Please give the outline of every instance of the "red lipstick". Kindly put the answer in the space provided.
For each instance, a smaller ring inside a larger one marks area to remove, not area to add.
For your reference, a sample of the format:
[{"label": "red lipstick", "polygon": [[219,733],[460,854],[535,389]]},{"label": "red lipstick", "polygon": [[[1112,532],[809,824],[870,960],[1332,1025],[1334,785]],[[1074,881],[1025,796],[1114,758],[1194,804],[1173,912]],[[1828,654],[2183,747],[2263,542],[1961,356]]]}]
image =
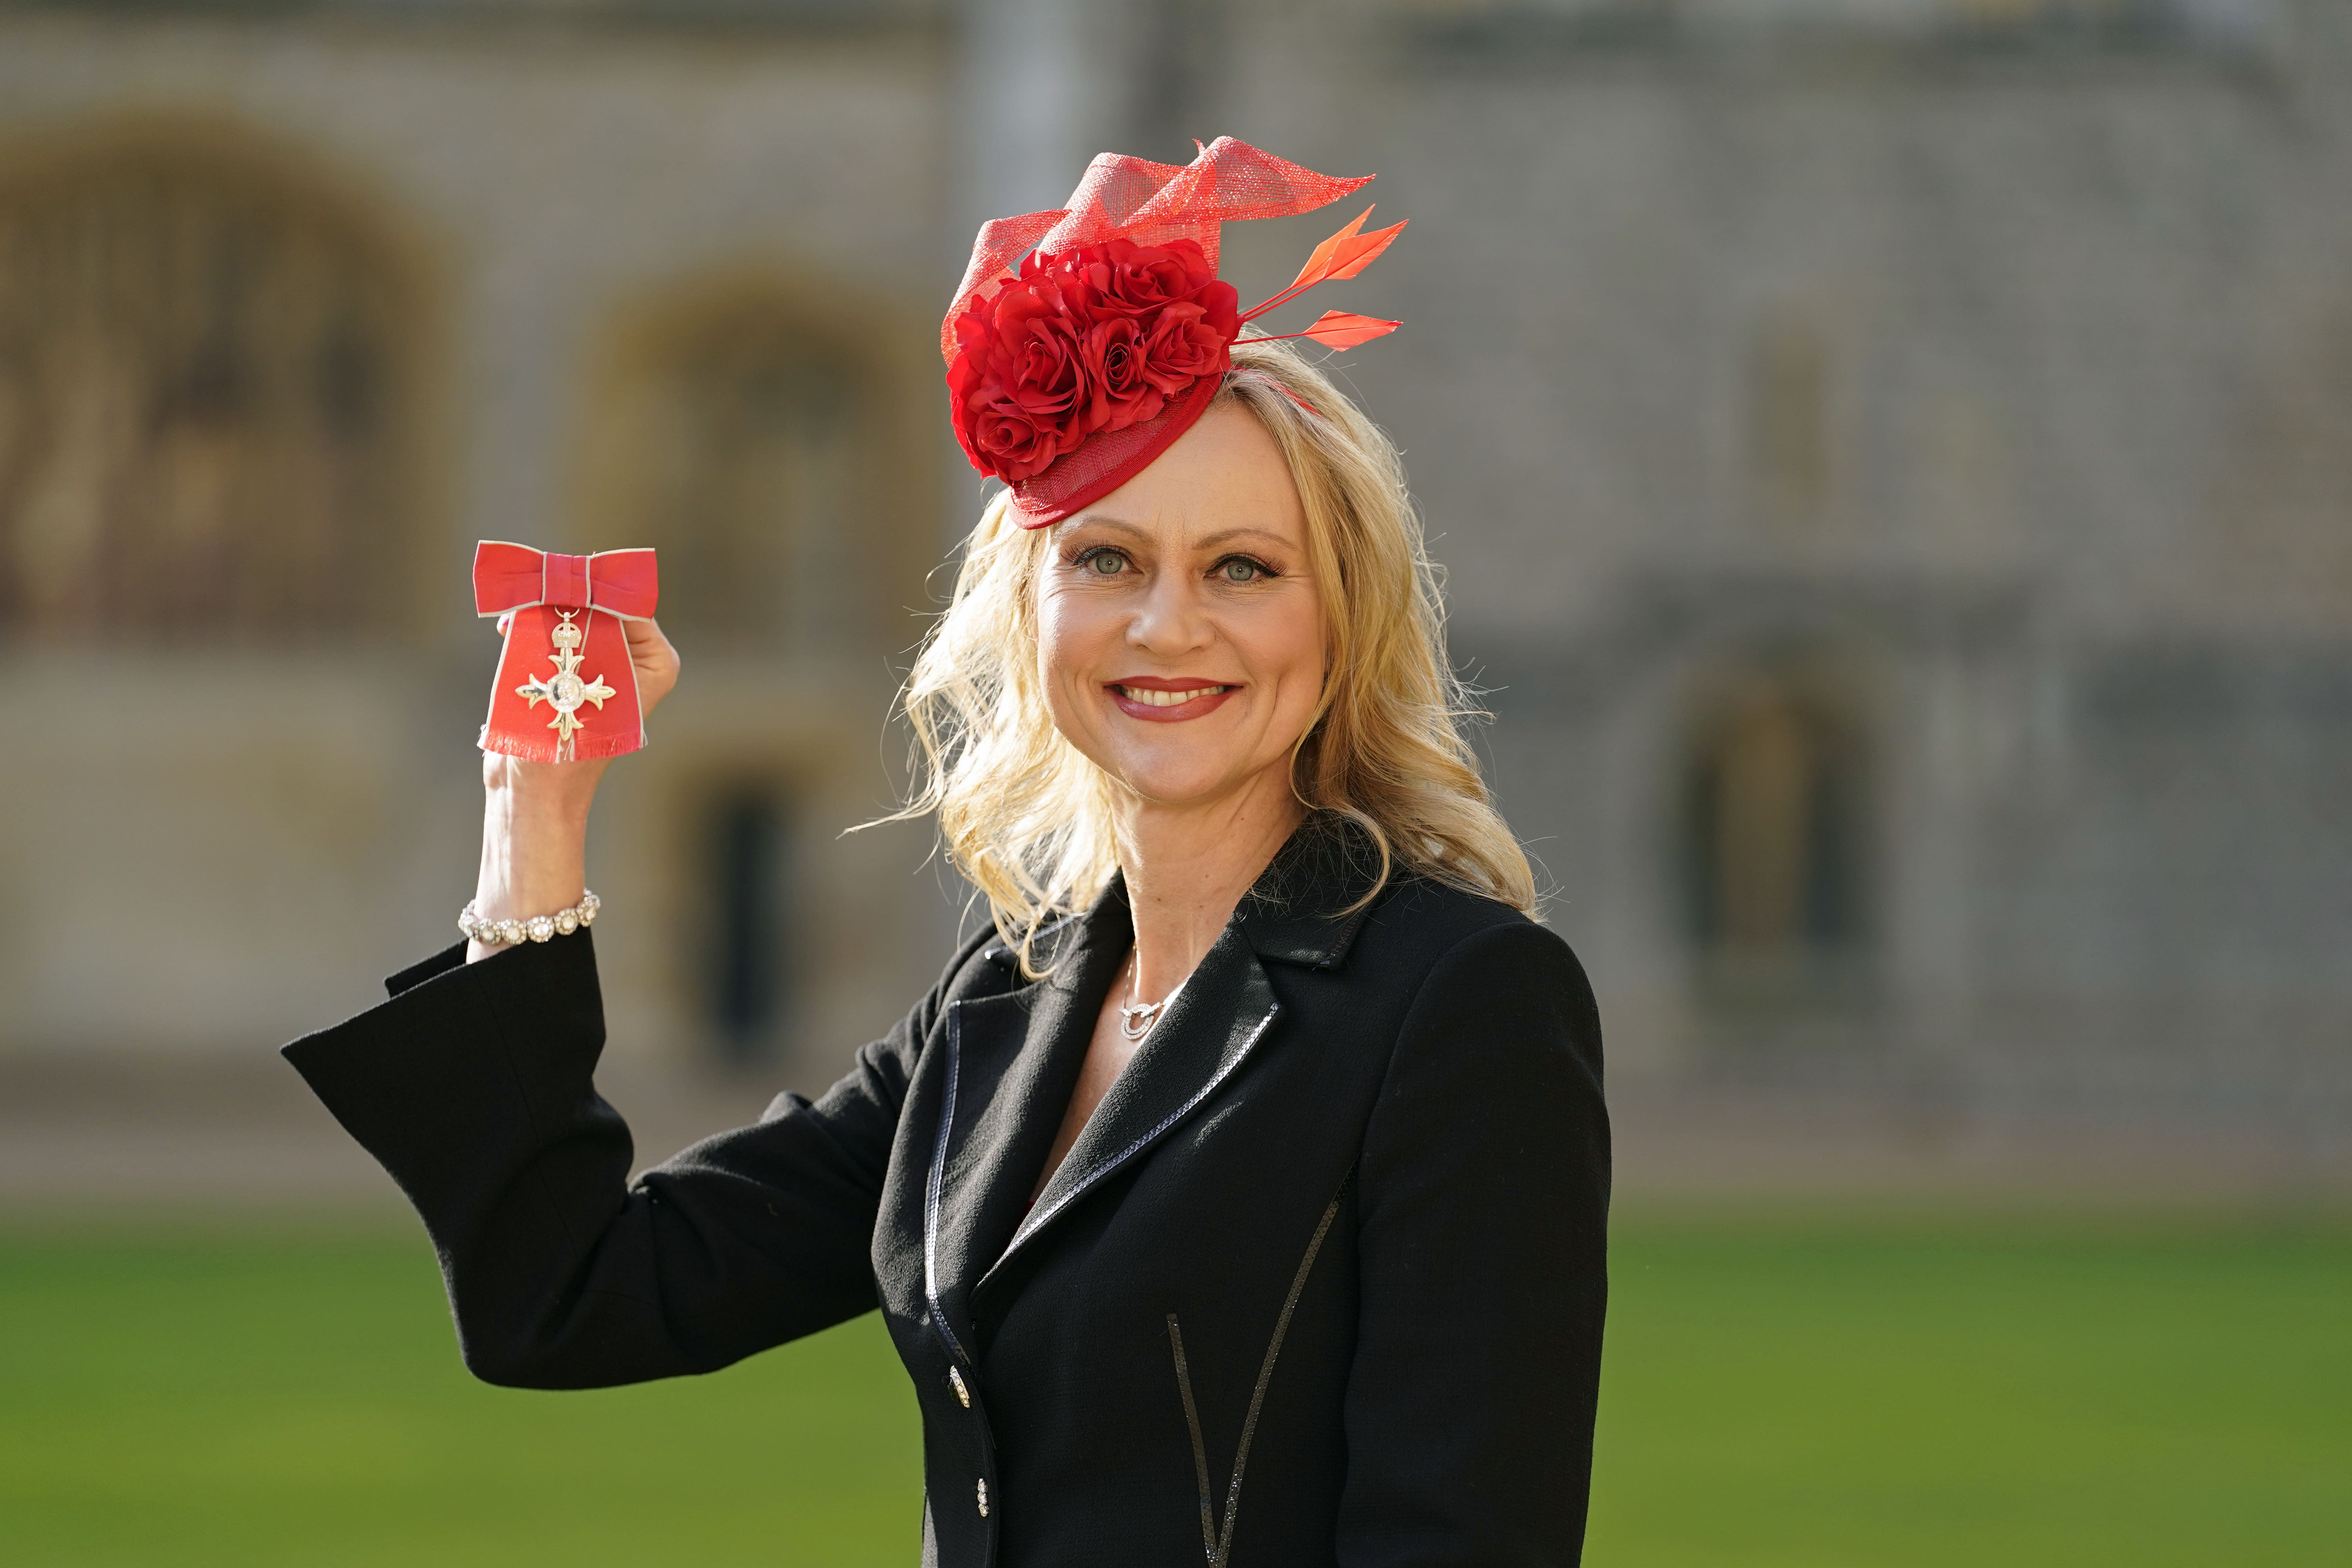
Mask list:
[{"label": "red lipstick", "polygon": [[1194,678],[1133,677],[1105,684],[1104,689],[1122,712],[1147,722],[1179,722],[1203,716],[1221,706],[1242,689],[1238,684],[1219,683]]}]

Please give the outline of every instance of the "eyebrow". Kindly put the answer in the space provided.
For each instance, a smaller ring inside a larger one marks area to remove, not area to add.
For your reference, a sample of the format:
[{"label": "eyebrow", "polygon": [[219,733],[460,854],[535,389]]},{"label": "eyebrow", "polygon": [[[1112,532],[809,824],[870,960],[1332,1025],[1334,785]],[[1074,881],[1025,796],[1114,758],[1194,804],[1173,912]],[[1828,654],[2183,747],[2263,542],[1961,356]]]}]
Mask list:
[{"label": "eyebrow", "polygon": [[[1295,548],[1294,542],[1271,530],[1244,525],[1213,531],[1191,542],[1197,548],[1206,548],[1240,539],[1255,537],[1282,546]],[[1149,531],[1138,524],[1092,512],[1079,514],[1073,521],[1073,528],[1092,526],[1107,528],[1134,537],[1148,537]]]}]

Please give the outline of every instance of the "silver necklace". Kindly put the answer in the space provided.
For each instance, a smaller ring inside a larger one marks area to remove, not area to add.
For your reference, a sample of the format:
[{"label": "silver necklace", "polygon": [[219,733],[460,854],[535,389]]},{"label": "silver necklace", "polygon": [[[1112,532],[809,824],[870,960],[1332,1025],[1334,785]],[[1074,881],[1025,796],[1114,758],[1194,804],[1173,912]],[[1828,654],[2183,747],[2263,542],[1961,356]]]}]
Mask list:
[{"label": "silver necklace", "polygon": [[[1175,994],[1172,990],[1168,996],[1152,1003],[1130,1002],[1119,1005],[1121,1035],[1129,1042],[1139,1042],[1155,1025]],[[1139,952],[1131,954],[1129,996],[1135,996],[1136,983],[1139,980]]]}]

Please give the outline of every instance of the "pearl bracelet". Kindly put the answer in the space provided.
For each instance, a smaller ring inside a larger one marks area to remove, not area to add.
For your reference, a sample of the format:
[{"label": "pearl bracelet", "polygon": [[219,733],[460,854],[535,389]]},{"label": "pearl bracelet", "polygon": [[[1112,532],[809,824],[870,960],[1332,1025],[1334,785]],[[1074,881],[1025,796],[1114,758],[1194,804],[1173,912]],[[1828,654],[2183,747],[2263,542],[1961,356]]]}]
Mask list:
[{"label": "pearl bracelet", "polygon": [[517,944],[526,940],[541,943],[559,934],[568,935],[593,923],[602,904],[593,890],[586,890],[579,904],[554,913],[523,920],[488,920],[478,914],[478,900],[467,900],[457,921],[465,937],[488,946]]}]

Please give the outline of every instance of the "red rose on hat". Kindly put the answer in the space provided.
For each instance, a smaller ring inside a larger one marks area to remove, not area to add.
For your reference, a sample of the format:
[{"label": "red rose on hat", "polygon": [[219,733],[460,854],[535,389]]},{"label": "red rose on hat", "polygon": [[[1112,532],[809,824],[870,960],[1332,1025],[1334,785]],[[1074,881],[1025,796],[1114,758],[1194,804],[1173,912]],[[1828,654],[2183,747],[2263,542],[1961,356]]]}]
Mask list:
[{"label": "red rose on hat", "polygon": [[981,471],[1013,480],[1033,476],[1076,445],[1092,426],[1093,385],[1085,367],[1082,341],[1088,325],[1069,279],[1056,272],[1024,268],[1024,275],[1003,280],[974,301],[954,324],[959,350],[948,372],[956,433],[969,458]]},{"label": "red rose on hat", "polygon": [[1033,252],[1016,272],[979,293],[953,322],[957,352],[948,372],[957,437],[980,471],[1013,481],[1032,478],[1094,432],[1120,430],[1158,416],[1168,396],[1230,366],[1229,344],[1239,330],[1238,295],[1216,278],[1197,245],[1186,240],[1151,248],[1115,240],[1059,257]]},{"label": "red rose on hat", "polygon": [[1012,480],[1030,478],[1049,467],[1076,442],[1065,442],[1065,431],[1055,424],[1040,422],[1006,403],[997,403],[966,415],[957,422],[957,435],[976,468]]},{"label": "red rose on hat", "polygon": [[1144,376],[1165,393],[1174,395],[1203,375],[1221,374],[1230,368],[1230,346],[1234,331],[1213,317],[1199,304],[1183,303],[1170,306],[1161,310],[1143,345]]},{"label": "red rose on hat", "polygon": [[1219,280],[1196,243],[1180,239],[1160,247],[1142,247],[1123,238],[1079,251],[1077,271],[1087,286],[1087,308],[1097,315],[1132,318],[1144,342],[1142,377],[1163,395],[1176,395],[1199,377],[1230,369],[1229,347],[1240,328],[1238,295],[1233,285]]},{"label": "red rose on hat", "polygon": [[1118,430],[1158,416],[1164,403],[1167,388],[1153,379],[1147,367],[1145,340],[1137,321],[1122,315],[1098,321],[1088,331],[1081,355],[1093,392],[1087,429]]},{"label": "red rose on hat", "polygon": [[1118,313],[1147,321],[1168,305],[1197,302],[1217,318],[1227,321],[1231,333],[1238,331],[1238,294],[1231,284],[1221,282],[1196,242],[1181,239],[1159,247],[1143,247],[1126,239],[1115,239],[1077,251],[1075,269],[1089,292],[1091,307],[1099,313]]}]

